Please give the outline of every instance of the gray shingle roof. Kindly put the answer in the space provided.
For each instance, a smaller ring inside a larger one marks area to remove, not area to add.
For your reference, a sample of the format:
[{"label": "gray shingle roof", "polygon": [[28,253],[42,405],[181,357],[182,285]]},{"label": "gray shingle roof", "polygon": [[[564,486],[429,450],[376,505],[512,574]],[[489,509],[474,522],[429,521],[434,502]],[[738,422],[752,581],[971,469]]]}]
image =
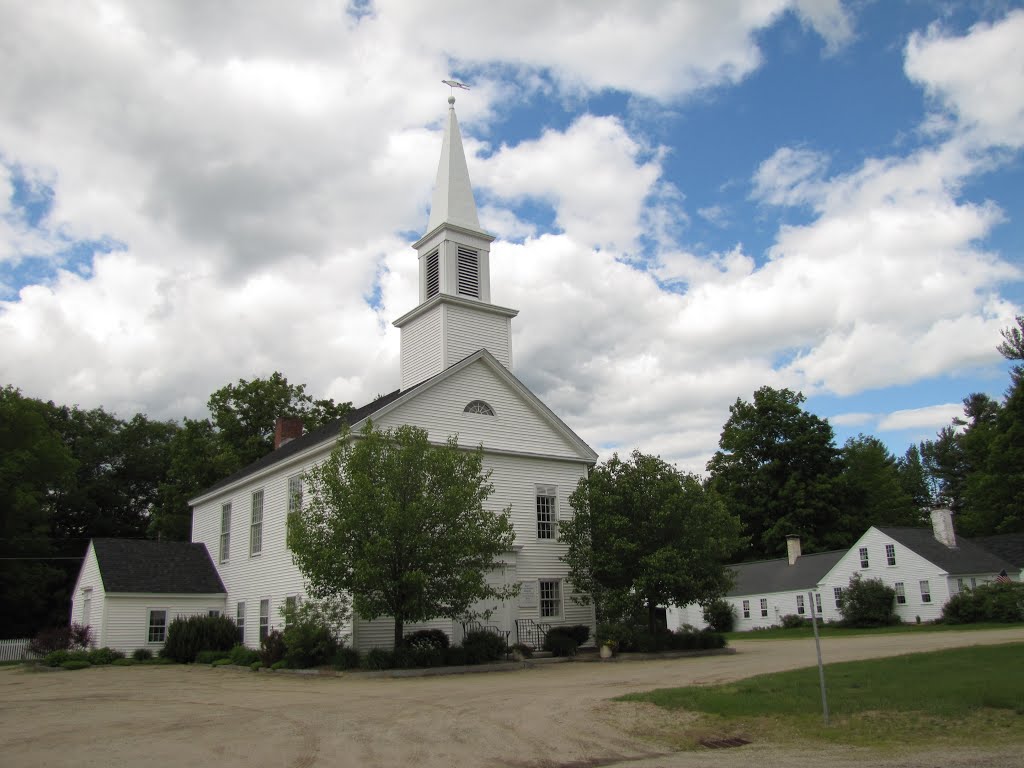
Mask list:
[{"label": "gray shingle roof", "polygon": [[1004,569],[1013,568],[1012,564],[969,539],[957,536],[957,547],[952,550],[935,539],[932,528],[888,527],[880,528],[880,531],[940,568],[952,575],[963,574],[998,573]]},{"label": "gray shingle roof", "polygon": [[821,553],[802,555],[793,565],[789,565],[788,558],[784,558],[746,563],[729,566],[735,574],[734,587],[728,592],[729,596],[764,594],[788,591],[813,589],[829,570],[847,553],[843,550]]},{"label": "gray shingle roof", "polygon": [[203,543],[173,542],[104,538],[95,538],[92,542],[106,593],[218,594],[227,592]]},{"label": "gray shingle roof", "polygon": [[1013,533],[986,537],[975,537],[971,541],[994,555],[1005,560],[1017,568],[1024,568],[1024,533]]}]

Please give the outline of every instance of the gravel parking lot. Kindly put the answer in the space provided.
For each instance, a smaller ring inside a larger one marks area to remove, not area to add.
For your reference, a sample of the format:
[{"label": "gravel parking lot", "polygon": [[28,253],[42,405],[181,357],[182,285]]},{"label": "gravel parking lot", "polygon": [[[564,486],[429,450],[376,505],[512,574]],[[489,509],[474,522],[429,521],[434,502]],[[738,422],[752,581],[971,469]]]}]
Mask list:
[{"label": "gravel parking lot", "polygon": [[[813,641],[736,641],[736,655],[653,661],[557,664],[511,672],[421,678],[311,677],[224,668],[166,666],[97,668],[74,672],[32,672],[19,667],[0,669],[0,767],[26,766],[189,766],[301,768],[315,766],[498,766],[533,767],[629,765],[634,766],[822,766],[821,752],[777,748],[761,744],[704,752],[667,753],[630,735],[631,726],[644,719],[670,716],[647,705],[611,703],[612,696],[659,687],[715,683],[814,664]],[[1004,630],[854,637],[824,641],[827,663],[966,645],[1024,641],[1024,627]],[[1024,766],[1024,728],[1020,750],[908,755],[881,758],[839,749],[827,756],[832,766]]]}]

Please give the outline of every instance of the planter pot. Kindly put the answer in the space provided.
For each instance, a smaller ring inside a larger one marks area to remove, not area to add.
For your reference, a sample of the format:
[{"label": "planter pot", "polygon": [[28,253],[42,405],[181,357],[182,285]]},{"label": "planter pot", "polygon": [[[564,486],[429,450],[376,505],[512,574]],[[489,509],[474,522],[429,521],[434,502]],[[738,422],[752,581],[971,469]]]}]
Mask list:
[{"label": "planter pot", "polygon": [[611,646],[606,644],[607,645],[601,645],[599,650],[600,658],[604,659],[608,659],[612,658],[613,654],[613,650]]}]

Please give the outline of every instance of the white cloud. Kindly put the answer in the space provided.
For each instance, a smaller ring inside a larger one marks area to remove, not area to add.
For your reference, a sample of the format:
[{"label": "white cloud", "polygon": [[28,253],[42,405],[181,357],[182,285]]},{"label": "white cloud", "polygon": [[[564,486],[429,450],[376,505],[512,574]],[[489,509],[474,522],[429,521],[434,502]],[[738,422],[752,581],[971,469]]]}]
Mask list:
[{"label": "white cloud", "polygon": [[755,199],[774,205],[789,206],[818,203],[824,189],[823,178],[828,165],[828,158],[822,153],[802,148],[782,147],[760,165],[753,178]]},{"label": "white cloud", "polygon": [[881,431],[890,431],[914,429],[925,429],[936,432],[943,427],[949,425],[954,417],[963,417],[963,403],[946,403],[913,409],[899,410],[888,414],[879,420],[877,428]]},{"label": "white cloud", "polygon": [[976,24],[964,36],[946,35],[939,24],[931,26],[924,34],[913,34],[907,44],[905,68],[908,77],[922,84],[930,95],[958,118],[962,128],[983,144],[999,144],[1015,147],[1024,146],[1024,45],[1024,10],[1016,10],[997,22]]},{"label": "white cloud", "polygon": [[876,414],[861,412],[850,412],[835,415],[828,417],[828,421],[834,426],[849,427],[858,427],[865,426],[874,422],[877,418]]}]

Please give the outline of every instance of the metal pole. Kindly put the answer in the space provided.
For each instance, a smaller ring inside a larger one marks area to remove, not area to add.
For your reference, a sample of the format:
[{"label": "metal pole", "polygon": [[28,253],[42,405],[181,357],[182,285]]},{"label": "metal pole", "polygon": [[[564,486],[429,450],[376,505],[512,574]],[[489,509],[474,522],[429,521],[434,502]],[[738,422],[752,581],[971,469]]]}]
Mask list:
[{"label": "metal pole", "polygon": [[813,592],[809,590],[808,597],[810,605],[812,624],[814,634],[817,656],[823,715],[825,727],[829,725],[829,714],[823,665]]}]

